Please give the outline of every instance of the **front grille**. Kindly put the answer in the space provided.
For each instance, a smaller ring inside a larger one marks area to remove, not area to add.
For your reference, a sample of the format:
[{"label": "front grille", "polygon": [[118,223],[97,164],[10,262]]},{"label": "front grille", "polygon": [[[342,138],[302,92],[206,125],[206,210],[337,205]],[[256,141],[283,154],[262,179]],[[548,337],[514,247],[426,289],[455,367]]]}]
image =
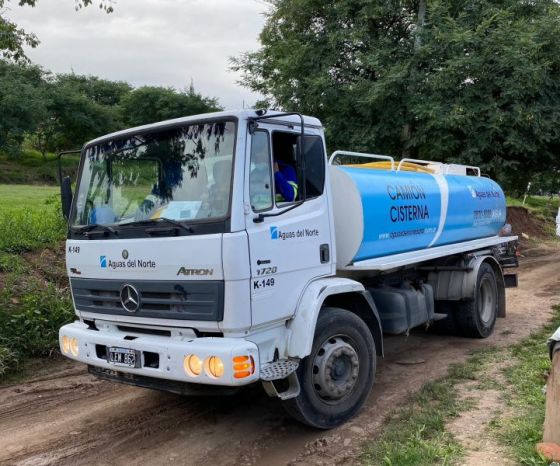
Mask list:
[{"label": "front grille", "polygon": [[[132,281],[85,279],[71,278],[72,290],[76,307],[79,311],[105,314],[174,319],[209,321],[221,321],[223,317],[224,281],[202,281],[182,282],[160,281]],[[140,308],[134,312],[127,311],[121,303],[120,292],[125,284],[132,285],[140,294]]]}]

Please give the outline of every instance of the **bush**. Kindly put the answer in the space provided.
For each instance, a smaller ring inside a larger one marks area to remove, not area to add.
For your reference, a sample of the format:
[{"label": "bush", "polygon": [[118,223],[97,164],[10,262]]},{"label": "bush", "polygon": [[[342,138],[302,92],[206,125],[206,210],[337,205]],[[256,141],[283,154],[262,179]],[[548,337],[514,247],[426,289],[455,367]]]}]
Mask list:
[{"label": "bush", "polygon": [[[30,357],[42,357],[50,355],[58,349],[58,331],[61,326],[75,318],[69,290],[66,286],[58,287],[46,279],[44,273],[20,254],[25,251],[30,251],[57,244],[64,238],[65,224],[60,212],[60,201],[57,195],[42,187],[26,186],[10,186],[0,191],[2,202],[0,206],[0,379],[11,371],[18,370],[23,362]],[[45,193],[51,194],[45,201]]]}]

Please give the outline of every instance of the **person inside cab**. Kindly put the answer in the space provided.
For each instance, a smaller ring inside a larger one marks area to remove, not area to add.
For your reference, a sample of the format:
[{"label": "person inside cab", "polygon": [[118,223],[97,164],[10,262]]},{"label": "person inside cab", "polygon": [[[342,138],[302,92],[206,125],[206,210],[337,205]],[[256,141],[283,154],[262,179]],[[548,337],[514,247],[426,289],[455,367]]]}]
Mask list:
[{"label": "person inside cab", "polygon": [[274,161],[274,176],[276,196],[276,201],[281,202],[294,202],[297,198],[298,193],[297,176],[294,167],[286,163],[279,161]]},{"label": "person inside cab", "polygon": [[[271,208],[273,204],[272,193],[271,159],[270,152],[269,135],[263,131],[258,131],[253,136],[251,151],[250,194],[250,200],[254,211],[261,211]],[[274,190],[277,202],[293,202],[297,200],[298,192],[297,177],[296,172],[293,166],[275,158],[273,166],[274,180]]]}]

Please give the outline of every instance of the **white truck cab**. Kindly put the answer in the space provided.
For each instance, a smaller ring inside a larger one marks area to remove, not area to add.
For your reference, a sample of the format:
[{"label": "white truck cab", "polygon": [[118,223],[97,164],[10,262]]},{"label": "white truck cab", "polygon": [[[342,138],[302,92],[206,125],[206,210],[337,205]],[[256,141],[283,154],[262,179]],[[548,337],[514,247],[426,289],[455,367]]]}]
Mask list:
[{"label": "white truck cab", "polygon": [[[448,304],[474,303],[472,313],[485,325],[490,334],[497,315],[505,315],[504,287],[512,280],[504,280],[501,268],[512,264],[511,238],[493,238],[450,250],[432,248],[429,257],[418,253],[414,259],[396,258],[395,266],[363,267],[337,263],[333,199],[323,128],[319,120],[294,113],[249,110],[193,116],[129,129],[92,140],[82,150],[76,194],[71,198],[68,179],[62,183],[63,203],[69,223],[66,247],[67,268],[77,320],[60,329],[60,347],[65,356],[87,364],[91,373],[101,378],[184,394],[229,390],[260,381],[270,396],[279,396],[290,413],[303,422],[319,428],[331,428],[351,418],[360,408],[373,386],[377,356],[383,355],[382,318],[377,310],[391,300],[381,299],[377,306],[369,287],[399,284],[403,290],[394,293],[426,293],[429,311],[423,323],[454,318],[436,311],[437,299]],[[286,165],[295,173],[295,199],[283,199],[279,185]],[[481,273],[492,274],[491,285],[479,285]],[[384,312],[417,312],[407,304]],[[476,289],[482,286],[489,298],[482,299]],[[417,288],[403,286],[423,281]]]}]

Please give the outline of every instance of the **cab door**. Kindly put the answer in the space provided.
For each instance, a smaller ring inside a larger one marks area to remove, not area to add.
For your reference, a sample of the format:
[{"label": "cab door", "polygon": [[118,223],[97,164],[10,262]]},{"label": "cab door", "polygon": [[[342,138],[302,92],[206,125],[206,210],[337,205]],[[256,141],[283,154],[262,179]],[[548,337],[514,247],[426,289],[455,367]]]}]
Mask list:
[{"label": "cab door", "polygon": [[[246,177],[248,181],[245,193],[246,226],[249,242],[251,273],[250,287],[252,312],[252,325],[257,326],[271,322],[285,320],[294,314],[299,298],[309,282],[318,277],[332,274],[332,251],[329,213],[325,185],[325,174],[326,160],[323,137],[320,133],[306,135],[304,148],[309,176],[306,185],[307,195],[305,203],[295,206],[301,200],[302,180],[298,180],[299,190],[295,202],[282,202],[274,184],[274,162],[281,157],[284,163],[291,161],[285,154],[275,154],[274,150],[285,150],[291,137],[296,142],[299,133],[259,123],[259,129],[248,135]],[[283,140],[283,144],[274,144]]]}]

